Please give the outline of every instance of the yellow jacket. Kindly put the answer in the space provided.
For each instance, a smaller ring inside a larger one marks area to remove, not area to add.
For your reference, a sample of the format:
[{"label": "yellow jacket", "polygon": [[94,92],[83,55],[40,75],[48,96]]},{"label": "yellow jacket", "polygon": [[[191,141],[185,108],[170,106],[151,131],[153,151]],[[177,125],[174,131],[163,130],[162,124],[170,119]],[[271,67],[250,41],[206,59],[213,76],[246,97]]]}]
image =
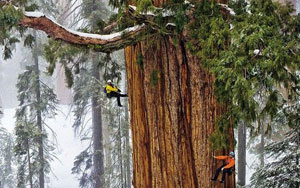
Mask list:
[{"label": "yellow jacket", "polygon": [[118,88],[115,86],[111,87],[113,86],[107,84],[105,87],[106,89],[107,94],[113,91],[116,92],[118,92]]}]

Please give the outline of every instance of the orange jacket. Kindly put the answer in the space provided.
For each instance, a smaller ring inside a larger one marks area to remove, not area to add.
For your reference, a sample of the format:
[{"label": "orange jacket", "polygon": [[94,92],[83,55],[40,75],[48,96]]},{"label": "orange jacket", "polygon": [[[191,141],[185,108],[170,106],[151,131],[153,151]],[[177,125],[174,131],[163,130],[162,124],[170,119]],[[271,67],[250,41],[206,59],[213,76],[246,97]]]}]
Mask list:
[{"label": "orange jacket", "polygon": [[226,166],[222,167],[225,169],[228,169],[234,166],[235,164],[235,159],[233,157],[229,156],[216,156],[215,158],[219,160],[225,160]]}]

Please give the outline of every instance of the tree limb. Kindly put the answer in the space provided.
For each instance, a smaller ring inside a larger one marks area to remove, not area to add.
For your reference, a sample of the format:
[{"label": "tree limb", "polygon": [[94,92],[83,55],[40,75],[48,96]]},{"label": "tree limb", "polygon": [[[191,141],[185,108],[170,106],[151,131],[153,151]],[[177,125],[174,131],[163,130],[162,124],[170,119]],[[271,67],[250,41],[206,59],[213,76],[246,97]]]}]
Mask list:
[{"label": "tree limb", "polygon": [[[139,22],[137,23],[143,23],[143,24],[128,28],[120,32],[115,33],[111,34],[103,35],[79,32],[68,29],[57,23],[43,14],[38,12],[24,12],[24,17],[20,20],[19,25],[21,26],[43,31],[51,37],[60,40],[64,41],[68,43],[82,45],[98,45],[94,49],[101,52],[109,52],[115,50],[122,49],[128,45],[133,44],[143,39],[144,31],[146,31],[146,24],[150,26],[154,30],[162,31],[161,27],[153,22],[153,18],[157,15],[151,12],[143,13],[136,15],[134,14],[136,10],[136,6],[130,6],[128,11],[131,16]],[[163,11],[163,17],[172,17],[174,13],[170,11],[157,8],[157,10]],[[117,25],[114,22],[113,24],[105,28],[106,31],[112,30]],[[234,14],[232,10],[223,4],[219,4],[228,11]],[[168,23],[164,26],[167,28],[176,26],[172,23]],[[0,0],[0,5],[8,4],[7,1]],[[171,34],[170,30],[167,29],[167,32],[164,32],[164,34]]]},{"label": "tree limb", "polygon": [[92,34],[88,33],[84,33],[71,30],[64,27],[42,14],[37,12],[25,12],[24,17],[19,23],[19,25],[43,31],[50,36],[55,39],[59,39],[72,44],[87,45],[100,45],[97,47],[97,51],[107,52],[108,51],[120,49],[125,47],[125,46],[130,44],[145,30],[146,26],[143,24],[128,28],[120,32],[115,33],[106,35]]}]

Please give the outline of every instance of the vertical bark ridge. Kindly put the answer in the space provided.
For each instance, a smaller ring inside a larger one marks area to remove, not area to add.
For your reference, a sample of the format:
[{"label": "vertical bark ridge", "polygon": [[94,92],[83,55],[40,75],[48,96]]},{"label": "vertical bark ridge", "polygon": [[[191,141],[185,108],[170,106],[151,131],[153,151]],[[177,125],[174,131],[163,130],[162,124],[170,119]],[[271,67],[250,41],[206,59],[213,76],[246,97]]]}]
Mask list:
[{"label": "vertical bark ridge", "polygon": [[183,91],[185,91],[184,96],[184,107],[186,111],[186,116],[187,120],[185,123],[186,128],[187,132],[186,135],[188,140],[187,145],[186,147],[189,149],[189,153],[190,157],[192,170],[194,183],[194,187],[198,187],[198,179],[196,173],[196,168],[194,158],[194,150],[197,148],[193,148],[193,140],[192,134],[193,130],[192,125],[191,123],[193,118],[191,114],[191,107],[194,102],[192,98],[192,94],[193,84],[192,86],[190,82],[192,77],[188,78],[189,75],[191,75],[191,70],[189,64],[193,62],[188,62],[184,44],[181,44],[183,58],[186,63],[184,65],[183,69],[182,69],[184,73],[183,77],[187,77],[186,78],[182,78],[186,80],[184,86]]},{"label": "vertical bark ridge", "polygon": [[[143,82],[142,70],[137,66],[136,61],[137,57],[141,50],[139,43],[138,45],[125,48],[126,59],[127,65],[127,78],[132,81],[128,85],[129,101],[131,108],[137,110],[130,110],[131,118],[132,131],[133,145],[133,160],[135,161],[133,164],[134,171],[133,176],[133,184],[137,187],[147,187],[152,188],[151,183],[152,175],[150,167],[151,162],[150,153],[150,146],[149,131],[147,126],[146,115],[144,89],[142,82]],[[140,86],[137,88],[133,87],[135,86]]]},{"label": "vertical bark ridge", "polygon": [[[172,77],[175,77],[170,74],[174,71],[170,69],[173,68],[167,63],[163,63],[170,61],[170,60],[172,56],[168,56],[168,41],[169,40],[165,39],[164,38],[163,43],[162,52],[162,56],[163,56],[162,60],[161,69],[165,76],[162,75],[161,83],[161,87],[164,88],[165,93],[164,93],[163,97],[165,98],[165,106],[166,110],[165,121],[167,123],[172,122],[176,122],[177,116],[175,119],[174,115],[175,115],[172,110],[173,105],[177,103],[176,101],[172,100],[175,92],[172,88]],[[178,159],[177,155],[172,155],[171,152],[178,153],[178,149],[176,146],[176,140],[178,133],[176,130],[178,126],[175,125],[171,126],[166,126],[167,134],[165,138],[166,142],[166,155],[169,156],[168,163],[166,164],[168,168],[167,167],[166,173],[169,174],[174,174],[172,179],[169,175],[166,181],[170,183],[168,187],[177,187],[174,185],[180,185],[180,181],[179,179],[178,172],[176,172],[176,166],[174,165],[178,164]]]},{"label": "vertical bark ridge", "polygon": [[[126,48],[126,66],[128,73],[129,99],[131,114],[131,120],[133,140],[134,176],[134,183],[135,187],[144,188],[152,187],[163,188],[167,187],[174,188],[178,187],[183,188],[213,188],[230,187],[219,183],[212,183],[210,179],[216,168],[220,164],[216,164],[212,157],[214,154],[209,145],[209,137],[214,130],[214,126],[217,116],[225,112],[225,107],[217,104],[214,94],[213,89],[214,78],[201,65],[200,61],[188,52],[183,42],[178,44],[173,44],[171,38],[165,38],[161,40],[151,40],[152,44],[146,41],[139,43],[138,48],[134,47]],[[151,86],[151,75],[154,70],[159,72],[159,79],[157,85]],[[136,64],[136,57],[141,52],[143,56],[143,71]],[[146,178],[144,174],[148,175]]]}]

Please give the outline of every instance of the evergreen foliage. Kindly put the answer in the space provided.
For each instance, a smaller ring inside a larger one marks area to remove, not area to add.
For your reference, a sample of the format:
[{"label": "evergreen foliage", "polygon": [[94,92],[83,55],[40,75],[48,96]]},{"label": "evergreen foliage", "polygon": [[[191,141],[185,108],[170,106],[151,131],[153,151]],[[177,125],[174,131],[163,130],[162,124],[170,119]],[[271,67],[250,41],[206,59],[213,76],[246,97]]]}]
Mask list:
[{"label": "evergreen foliage", "polygon": [[[111,56],[111,54],[105,54],[107,55],[103,57],[101,61],[103,62],[103,64],[99,64],[99,66],[104,67],[103,79],[104,81],[109,80],[116,80],[116,81],[118,84],[120,80],[121,82],[121,71],[124,70],[124,67],[117,62],[116,58],[112,59]],[[116,52],[115,54],[117,54]]]},{"label": "evergreen foliage", "polygon": [[86,62],[88,57],[87,55],[89,51],[88,49],[75,45],[69,45],[60,41],[52,40],[48,40],[48,44],[44,45],[44,51],[43,49],[44,56],[48,63],[49,63],[47,68],[48,74],[52,75],[55,69],[56,65],[57,62],[61,63],[64,68],[66,77],[66,82],[69,88],[73,85],[73,80],[74,74],[78,73],[79,69],[79,64],[82,63]]},{"label": "evergreen foliage", "polygon": [[104,114],[105,118],[104,119],[107,125],[108,132],[110,133],[109,139],[105,145],[106,151],[105,157],[107,161],[105,169],[106,173],[105,174],[106,186],[109,188],[127,187],[126,179],[127,173],[126,168],[132,164],[127,164],[128,158],[131,159],[131,151],[130,146],[126,145],[126,130],[128,131],[129,127],[129,123],[126,119],[120,108],[115,108],[116,104],[111,104],[104,106]]},{"label": "evergreen foliage", "polygon": [[222,141],[218,139],[224,137],[219,135],[226,130],[227,124],[232,122],[227,120],[231,118],[236,126],[241,119],[247,122],[252,122],[257,119],[260,106],[255,99],[258,93],[263,90],[267,101],[262,113],[268,114],[273,118],[280,106],[280,93],[276,87],[277,86],[286,88],[293,98],[295,87],[298,87],[298,83],[295,77],[295,70],[299,70],[299,16],[292,15],[293,8],[290,6],[284,6],[269,0],[257,1],[259,0],[250,0],[248,8],[246,1],[241,1],[232,2],[232,6],[237,14],[229,18],[223,14],[218,4],[204,0],[200,3],[195,5],[195,9],[194,20],[188,24],[190,33],[190,39],[187,45],[194,55],[198,56],[201,60],[201,62],[215,77],[215,92],[218,100],[228,106],[228,113],[224,115],[223,120],[218,121],[219,127],[212,139],[215,143],[214,146],[219,146]]},{"label": "evergreen foliage", "polygon": [[299,159],[300,155],[299,146],[300,135],[298,130],[293,130],[286,134],[286,138],[282,141],[272,144],[265,148],[267,153],[271,153],[269,157],[276,158],[276,161],[266,164],[264,167],[257,170],[252,177],[252,186],[257,188],[272,187],[284,187],[295,188],[299,187],[300,183],[299,174],[300,169],[299,166]]},{"label": "evergreen foliage", "polygon": [[[51,88],[38,79],[40,72],[36,70],[36,65],[26,66],[24,73],[19,75],[17,84],[18,92],[19,107],[16,111],[16,120],[15,133],[16,137],[15,148],[15,153],[18,159],[18,187],[25,187],[26,184],[30,182],[35,187],[39,185],[38,179],[39,175],[39,170],[41,167],[41,163],[43,163],[45,173],[48,174],[50,171],[50,167],[49,162],[55,157],[53,154],[54,146],[48,139],[47,133],[45,129],[47,126],[44,122],[45,119],[54,117],[55,115],[57,101],[56,96]],[[38,150],[39,145],[38,141],[41,136],[43,140],[43,148],[45,155],[43,162],[40,158]],[[38,127],[37,116],[38,116],[37,111],[39,110],[42,116],[43,132],[40,131]],[[36,91],[38,86],[37,82],[40,82],[41,101],[37,101]]]},{"label": "evergreen foliage", "polygon": [[18,38],[16,37],[15,33],[11,32],[12,28],[17,26],[17,25],[19,21],[23,16],[23,15],[22,11],[18,10],[17,10],[11,5],[7,5],[0,8],[0,45],[4,47],[4,59],[9,59],[12,55],[12,51],[14,48],[15,43],[19,42]]},{"label": "evergreen foliage", "polygon": [[75,174],[80,175],[79,182],[79,186],[83,188],[88,188],[93,187],[93,178],[91,174],[92,172],[92,155],[90,151],[87,151],[91,149],[89,148],[87,148],[87,149],[83,151],[78,155],[76,156],[72,170],[72,174]]},{"label": "evergreen foliage", "polygon": [[99,85],[99,80],[96,80],[91,74],[91,66],[85,66],[80,69],[79,75],[78,73],[75,77],[73,89],[74,93],[73,111],[75,116],[75,121],[73,125],[76,134],[80,135],[85,137],[85,135],[90,135],[91,131],[90,127],[86,129],[85,122],[86,116],[90,110],[91,101],[90,100],[92,96],[99,98],[99,91],[102,91],[101,85]]},{"label": "evergreen foliage", "polygon": [[0,128],[0,144],[1,142],[0,149],[0,154],[1,152],[0,159],[0,179],[1,183],[0,188],[14,188],[16,187],[16,183],[15,178],[16,180],[15,174],[15,170],[13,166],[13,165],[16,161],[16,160],[13,153],[13,148],[14,142],[13,135],[7,132],[8,131],[4,128]]},{"label": "evergreen foliage", "polygon": [[100,33],[104,27],[105,23],[105,21],[107,22],[110,15],[111,15],[111,11],[108,10],[106,6],[104,6],[102,1],[84,0],[83,0],[82,14],[85,19],[89,20],[87,27],[88,25],[88,27],[93,29],[93,32],[97,32]]},{"label": "evergreen foliage", "polygon": [[[72,169],[72,173],[78,175],[79,183],[79,187],[93,187],[94,183],[93,174],[93,156],[94,154],[92,146],[93,146],[92,131],[93,131],[92,127],[88,121],[89,117],[88,115],[91,111],[91,98],[94,97],[99,101],[99,104],[103,105],[103,100],[102,85],[101,81],[92,76],[93,67],[87,64],[81,64],[79,73],[75,75],[74,80],[73,90],[74,94],[73,109],[75,120],[73,126],[75,133],[80,136],[81,140],[86,140],[90,142],[89,146],[83,151],[75,158],[74,165]],[[105,69],[103,75],[104,79],[120,79],[120,67],[115,61],[111,59],[109,55],[107,55],[99,59],[99,67],[104,67]],[[118,114],[114,113],[113,116],[118,118]],[[106,109],[105,108],[103,114],[106,114]],[[109,109],[111,108],[114,109],[115,107],[110,106]],[[110,184],[106,186],[112,186]],[[111,180],[113,179],[111,176]]]},{"label": "evergreen foliage", "polygon": [[[293,100],[290,100],[282,106],[282,107],[276,114],[271,125],[276,126],[285,127],[285,135],[276,134],[276,139],[269,143],[265,148],[265,153],[270,162],[268,162],[265,166],[258,168],[251,178],[251,186],[259,188],[262,187],[288,187],[295,188],[299,187],[300,183],[299,173],[300,171],[299,162],[300,154],[300,150],[299,146],[300,142],[300,115],[299,117],[300,109],[300,95]],[[299,81],[299,71],[297,78]],[[283,135],[283,138],[277,138]],[[299,92],[299,88],[295,91]]]},{"label": "evergreen foliage", "polygon": [[273,187],[284,187],[295,188],[299,187],[300,183],[299,173],[300,171],[299,158],[300,160],[300,147],[299,149],[300,141],[300,120],[299,116],[300,110],[300,104],[298,100],[295,104],[285,107],[283,111],[284,117],[277,119],[282,121],[287,124],[289,124],[291,128],[289,132],[285,134],[285,138],[283,140],[271,143],[265,149],[266,154],[268,154],[268,158],[270,158],[272,162],[267,163],[264,167],[260,168],[255,172],[251,178],[251,185],[256,188]]}]

